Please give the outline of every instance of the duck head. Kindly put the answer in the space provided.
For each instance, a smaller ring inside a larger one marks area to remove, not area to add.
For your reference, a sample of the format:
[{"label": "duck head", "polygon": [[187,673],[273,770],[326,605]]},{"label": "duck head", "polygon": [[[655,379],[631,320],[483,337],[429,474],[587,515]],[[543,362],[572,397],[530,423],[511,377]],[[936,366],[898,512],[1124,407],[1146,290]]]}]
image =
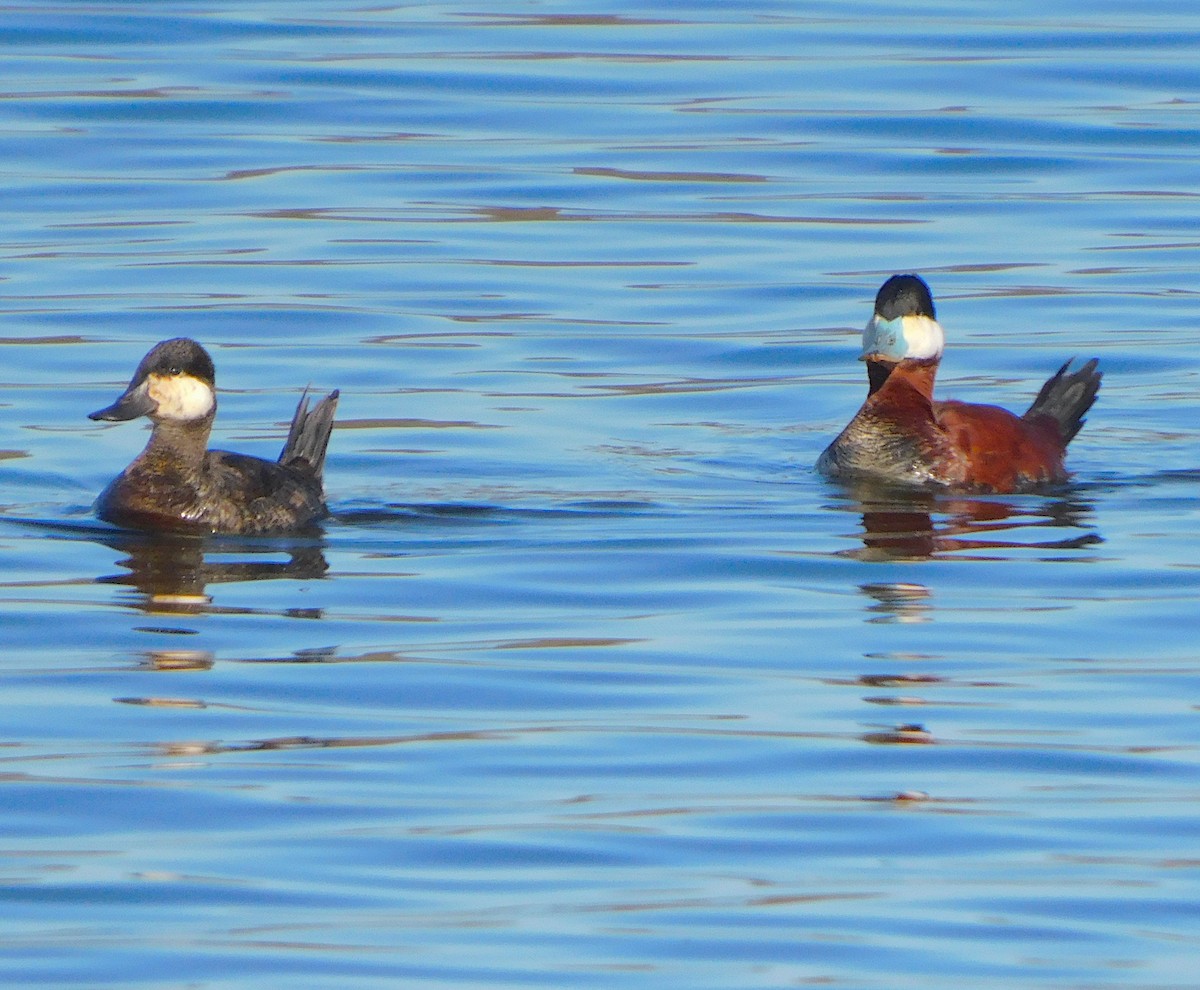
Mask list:
[{"label": "duck head", "polygon": [[917,275],[904,274],[891,276],[882,286],[876,296],[874,313],[863,332],[863,347],[860,359],[869,362],[881,362],[892,366],[904,360],[937,361],[941,357],[944,346],[944,334],[936,319],[934,305],[928,285]]},{"label": "duck head", "polygon": [[189,338],[176,338],[158,343],[140,362],[127,389],[112,405],[88,415],[91,420],[120,421],[131,420],[144,415],[156,422],[193,423],[211,418],[216,408],[215,385],[215,368],[209,355],[199,344]]}]

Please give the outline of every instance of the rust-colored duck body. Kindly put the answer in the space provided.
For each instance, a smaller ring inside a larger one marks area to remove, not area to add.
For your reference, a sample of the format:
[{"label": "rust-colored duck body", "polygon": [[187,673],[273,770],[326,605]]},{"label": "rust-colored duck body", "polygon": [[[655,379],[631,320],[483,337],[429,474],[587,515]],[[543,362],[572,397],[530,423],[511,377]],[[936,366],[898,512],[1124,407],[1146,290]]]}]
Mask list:
[{"label": "rust-colored duck body", "polygon": [[829,476],[977,492],[1014,493],[1066,482],[1069,476],[1065,464],[1066,447],[1084,423],[1084,416],[1093,403],[1102,378],[1094,358],[1073,372],[1068,361],[1043,387],[1029,409],[1021,417],[995,405],[933,400],[933,388],[945,341],[927,284],[916,275],[895,275],[877,293],[874,315],[864,331],[862,358],[867,364],[870,394],[854,418],[822,454],[816,467]]}]

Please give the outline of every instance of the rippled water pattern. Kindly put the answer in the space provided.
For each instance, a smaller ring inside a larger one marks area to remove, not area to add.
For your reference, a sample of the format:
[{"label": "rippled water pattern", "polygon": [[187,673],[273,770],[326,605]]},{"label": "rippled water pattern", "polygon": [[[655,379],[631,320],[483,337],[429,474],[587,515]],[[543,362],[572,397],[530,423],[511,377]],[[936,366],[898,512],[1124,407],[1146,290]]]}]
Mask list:
[{"label": "rippled water pattern", "polygon": [[[891,990],[1193,988],[1200,954],[1199,349],[1200,14],[1187,3],[658,2],[358,5],[220,1],[12,5],[0,10],[0,301],[0,684],[0,980],[5,986],[194,988],[575,987],[701,990],[819,986]],[[1021,409],[1063,359],[1098,355],[1107,377],[1071,457],[1076,482],[1066,491],[1009,498],[922,498],[849,491],[815,476],[810,465],[866,393],[856,341],[882,278],[899,270],[928,277],[949,339],[939,392]],[[326,474],[333,515],[320,533],[295,539],[179,541],[117,533],[91,518],[91,500],[146,440],[143,426],[86,420],[114,399],[151,343],[180,334],[201,339],[218,363],[218,445],[274,457],[302,387],[343,390]]]}]

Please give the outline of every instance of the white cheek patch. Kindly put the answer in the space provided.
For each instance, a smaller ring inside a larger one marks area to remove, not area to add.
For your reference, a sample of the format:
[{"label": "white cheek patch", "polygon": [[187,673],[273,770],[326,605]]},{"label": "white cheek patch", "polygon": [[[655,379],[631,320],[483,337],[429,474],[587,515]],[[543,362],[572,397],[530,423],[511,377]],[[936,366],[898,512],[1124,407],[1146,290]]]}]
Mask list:
[{"label": "white cheek patch", "polygon": [[906,359],[924,360],[940,358],[944,347],[944,335],[938,322],[926,316],[908,315],[892,320],[885,320],[877,316],[873,317],[863,332],[863,357],[877,357],[897,362]]},{"label": "white cheek patch", "polygon": [[188,375],[161,376],[152,374],[148,380],[148,393],[158,405],[154,414],[156,418],[182,421],[201,420],[212,411],[215,405],[215,398],[212,388],[204,382]]},{"label": "white cheek patch", "polygon": [[914,359],[931,359],[941,357],[944,347],[944,335],[939,323],[930,317],[919,315],[909,315],[901,318],[903,326],[903,336],[907,343],[906,357]]}]

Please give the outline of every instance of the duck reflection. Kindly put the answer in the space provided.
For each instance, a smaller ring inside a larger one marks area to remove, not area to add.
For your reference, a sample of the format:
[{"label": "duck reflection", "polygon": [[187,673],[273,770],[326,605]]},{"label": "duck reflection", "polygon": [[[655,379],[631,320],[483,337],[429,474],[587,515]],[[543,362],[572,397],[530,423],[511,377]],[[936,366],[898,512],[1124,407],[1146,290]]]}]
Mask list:
[{"label": "duck reflection", "polygon": [[[99,541],[126,556],[117,562],[126,572],[96,577],[96,583],[128,586],[129,604],[148,613],[186,615],[212,611],[212,599],[205,589],[212,584],[281,579],[304,580],[322,577],[329,568],[320,542],[315,539],[280,539],[261,542],[227,538],[156,534],[111,530],[98,537]],[[303,618],[310,610],[300,609],[287,612]]]},{"label": "duck reflection", "polygon": [[859,589],[875,601],[868,609],[878,616],[870,621],[896,621],[908,623],[915,623],[931,621],[933,611],[932,594],[925,585],[911,582],[864,583]]},{"label": "duck reflection", "polygon": [[[861,513],[861,547],[843,553],[865,560],[920,560],[954,552],[986,557],[1008,557],[1012,551],[1067,551],[1081,549],[1104,541],[1092,528],[1093,503],[1068,489],[1055,496],[971,497],[861,483],[846,489],[848,510]],[[1029,538],[1042,535],[1034,530],[1076,531],[1050,538]]]},{"label": "duck reflection", "polygon": [[[143,669],[159,671],[194,671],[211,669],[215,663],[215,655],[212,651],[192,649],[159,649],[144,651],[141,655]],[[148,703],[141,699],[116,699],[128,703]]]}]

